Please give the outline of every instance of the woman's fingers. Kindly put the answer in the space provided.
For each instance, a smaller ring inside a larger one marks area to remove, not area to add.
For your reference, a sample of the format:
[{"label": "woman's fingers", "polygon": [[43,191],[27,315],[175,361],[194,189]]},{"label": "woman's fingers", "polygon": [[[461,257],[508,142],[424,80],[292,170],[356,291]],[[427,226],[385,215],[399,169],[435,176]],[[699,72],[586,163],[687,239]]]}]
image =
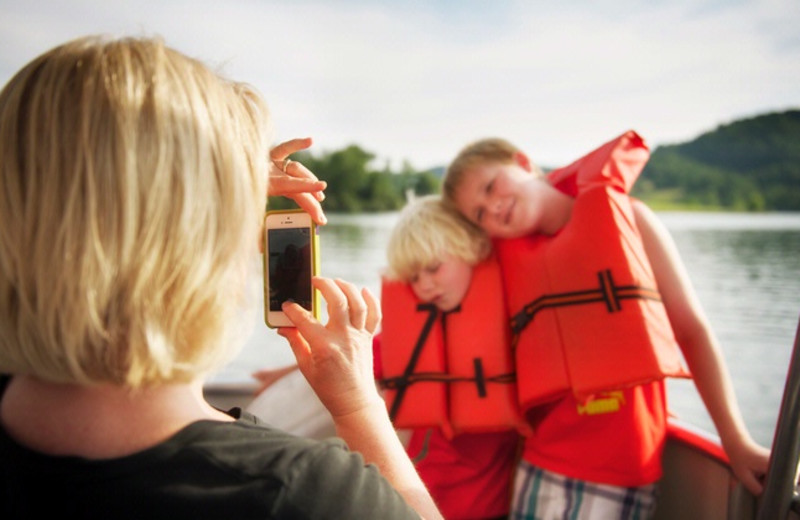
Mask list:
[{"label": "woman's fingers", "polygon": [[347,298],[342,290],[333,280],[323,277],[313,277],[312,283],[320,292],[327,305],[328,314],[330,321],[337,324],[349,322],[349,315]]},{"label": "woman's fingers", "polygon": [[276,146],[270,151],[271,164],[269,173],[268,196],[285,196],[295,201],[299,207],[311,215],[312,219],[319,225],[325,225],[327,221],[320,203],[325,198],[324,191],[328,184],[319,180],[312,172],[301,163],[286,158],[291,154],[309,147],[312,141],[310,137],[289,140]]},{"label": "woman's fingers", "polygon": [[297,303],[287,301],[282,304],[281,310],[286,314],[287,318],[291,321],[295,328],[299,330],[302,335],[308,337],[307,332],[313,332],[313,327],[321,327],[321,325],[311,313]]},{"label": "woman's fingers", "polygon": [[366,304],[367,312],[365,323],[365,330],[371,334],[375,333],[382,319],[380,304],[375,296],[366,287],[361,290],[362,295]]},{"label": "woman's fingers", "polygon": [[336,284],[343,292],[347,299],[348,314],[350,324],[357,329],[364,329],[367,315],[367,305],[359,291],[353,284],[337,278]]},{"label": "woman's fingers", "polygon": [[[310,346],[297,328],[286,327],[277,329],[278,334],[286,338],[291,348],[301,370],[311,362],[311,351]],[[288,308],[283,310],[288,314],[291,312]]]},{"label": "woman's fingers", "polygon": [[268,192],[270,196],[286,196],[294,194],[305,193],[322,192],[327,186],[327,182],[312,178],[297,178],[279,174],[270,177],[269,188]]},{"label": "woman's fingers", "polygon": [[312,144],[312,140],[309,136],[305,138],[296,138],[281,143],[272,148],[270,152],[270,159],[274,161],[282,161],[292,153],[309,148]]},{"label": "woman's fingers", "polygon": [[270,166],[269,176],[271,181],[277,181],[281,179],[290,179],[320,182],[316,175],[303,164],[301,162],[287,159],[283,160],[273,160]]},{"label": "woman's fingers", "polygon": [[[333,280],[323,277],[314,277],[312,281],[315,288],[319,290],[327,305],[328,314],[331,324],[344,324],[360,330],[364,329],[372,334],[380,321],[380,311],[378,302],[368,290],[359,291],[354,284],[341,280]],[[296,304],[285,303],[283,307],[284,311],[303,336],[309,337],[306,332],[311,332],[310,328],[321,324],[307,311]]]},{"label": "woman's fingers", "polygon": [[325,225],[327,221],[325,214],[319,202],[325,198],[322,191],[326,186],[326,182],[317,180],[292,178],[282,174],[270,179],[268,194],[271,196],[284,196],[293,200],[297,203],[299,207],[309,214],[318,225]]},{"label": "woman's fingers", "polygon": [[281,163],[282,168],[279,169],[288,176],[299,179],[318,180],[317,176],[301,162],[287,159]]}]

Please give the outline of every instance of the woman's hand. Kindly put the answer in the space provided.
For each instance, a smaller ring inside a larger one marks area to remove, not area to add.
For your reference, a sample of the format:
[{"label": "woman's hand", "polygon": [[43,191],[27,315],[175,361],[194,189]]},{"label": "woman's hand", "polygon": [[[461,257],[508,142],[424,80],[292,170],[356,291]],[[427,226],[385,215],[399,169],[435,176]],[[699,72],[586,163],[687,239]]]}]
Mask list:
[{"label": "woman's hand", "polygon": [[290,154],[309,148],[312,142],[311,138],[301,138],[289,140],[276,146],[270,151],[271,166],[269,174],[269,181],[268,196],[284,196],[292,199],[304,210],[311,215],[312,219],[319,225],[324,225],[327,221],[320,204],[324,197],[324,193],[327,183],[318,179],[312,172],[299,162],[286,159]]},{"label": "woman's hand", "polygon": [[301,371],[319,398],[332,415],[334,419],[363,410],[379,402],[383,405],[374,380],[372,366],[372,337],[381,320],[380,307],[374,296],[366,288],[359,291],[353,284],[339,280],[315,277],[313,283],[327,302],[329,319],[327,324],[323,325],[297,303],[285,303],[282,309],[297,328],[282,328],[277,331],[289,341]]},{"label": "woman's hand", "polygon": [[339,280],[315,277],[314,284],[327,302],[329,319],[327,324],[323,325],[304,309],[295,303],[284,303],[282,309],[297,328],[279,328],[278,333],[288,339],[302,373],[333,418],[337,432],[351,450],[360,452],[366,464],[375,464],[383,475],[422,518],[433,519],[443,518],[409,458],[394,429],[383,401],[376,387],[372,366],[372,338],[381,320],[380,306],[374,296],[366,289],[359,291],[352,284]]}]

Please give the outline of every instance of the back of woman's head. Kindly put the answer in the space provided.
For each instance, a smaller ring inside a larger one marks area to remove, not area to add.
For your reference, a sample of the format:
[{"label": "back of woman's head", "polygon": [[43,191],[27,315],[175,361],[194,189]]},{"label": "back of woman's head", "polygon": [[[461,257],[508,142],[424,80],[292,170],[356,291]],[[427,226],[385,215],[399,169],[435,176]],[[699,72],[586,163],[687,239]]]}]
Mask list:
[{"label": "back of woman's head", "polygon": [[107,383],[135,386],[190,380],[213,368],[230,356],[223,346],[235,316],[243,308],[245,277],[257,245],[259,219],[265,202],[268,147],[267,110],[259,96],[248,87],[223,80],[200,63],[168,48],[158,39],[106,40],[92,37],[69,42],[38,57],[14,76],[0,93],[0,372],[31,375],[54,382]]},{"label": "back of woman's head", "polygon": [[408,281],[422,269],[439,262],[447,255],[457,258],[472,266],[487,258],[491,251],[491,244],[487,235],[481,230],[465,219],[455,210],[444,204],[439,195],[429,195],[410,202],[402,211],[398,221],[391,233],[387,248],[388,271],[386,277],[397,280]]}]

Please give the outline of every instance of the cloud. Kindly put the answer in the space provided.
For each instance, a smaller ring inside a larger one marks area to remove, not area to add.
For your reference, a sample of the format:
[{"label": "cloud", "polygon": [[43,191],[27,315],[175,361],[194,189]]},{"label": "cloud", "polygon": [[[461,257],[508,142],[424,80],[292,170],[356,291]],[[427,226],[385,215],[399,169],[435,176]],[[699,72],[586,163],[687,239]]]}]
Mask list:
[{"label": "cloud", "polygon": [[253,83],[270,101],[279,136],[313,135],[319,149],[334,149],[353,142],[395,163],[406,159],[419,168],[443,164],[471,139],[499,134],[526,148],[538,163],[560,165],[628,128],[636,128],[653,144],[689,139],[721,123],[762,112],[800,106],[800,47],[795,27],[800,23],[800,9],[794,0],[734,1],[666,1],[647,3],[633,0],[565,3],[529,1],[489,2],[470,1],[402,2],[355,0],[334,3],[312,0],[273,2],[242,0],[231,2],[142,0],[136,3],[91,1],[71,2],[69,10],[57,1],[29,0],[0,5],[0,82],[35,55],[64,40],[90,32],[162,35],[170,45],[222,69],[227,75]]}]

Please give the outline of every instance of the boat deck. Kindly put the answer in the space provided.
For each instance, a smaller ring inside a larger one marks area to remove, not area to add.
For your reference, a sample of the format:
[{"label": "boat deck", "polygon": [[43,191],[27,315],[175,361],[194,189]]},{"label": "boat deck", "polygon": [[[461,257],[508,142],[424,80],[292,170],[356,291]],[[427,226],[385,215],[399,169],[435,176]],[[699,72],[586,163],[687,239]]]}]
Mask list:
[{"label": "boat deck", "polygon": [[[671,417],[664,457],[664,475],[660,484],[659,506],[655,516],[655,520],[752,520],[756,518],[759,501],[736,481],[717,437]],[[207,399],[212,405],[225,410],[235,407],[247,408],[254,396],[255,383],[208,385],[205,390]],[[800,520],[800,516],[792,511],[785,520]]]}]

